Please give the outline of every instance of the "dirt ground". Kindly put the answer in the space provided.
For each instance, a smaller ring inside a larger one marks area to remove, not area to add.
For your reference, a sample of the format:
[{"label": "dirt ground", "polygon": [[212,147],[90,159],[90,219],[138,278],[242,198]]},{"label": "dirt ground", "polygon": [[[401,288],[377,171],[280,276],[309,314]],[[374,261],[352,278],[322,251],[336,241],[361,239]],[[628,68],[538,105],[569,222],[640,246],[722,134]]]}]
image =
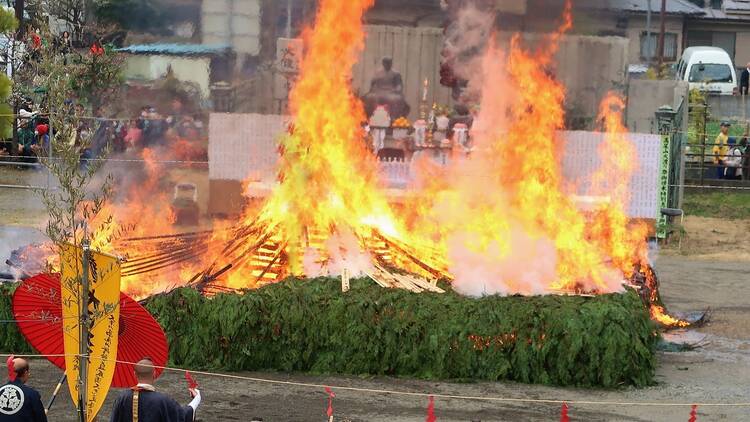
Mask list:
[{"label": "dirt ground", "polygon": [[702,258],[726,261],[750,261],[750,220],[734,220],[717,218],[686,216],[684,223],[685,232],[681,249],[677,251],[675,241],[670,246],[670,251],[685,256],[698,256]]},{"label": "dirt ground", "polygon": [[[662,283],[662,294],[671,311],[687,311],[711,308],[712,318],[709,324],[688,334],[705,337],[705,345],[695,351],[675,353],[660,352],[656,386],[643,389],[608,390],[559,388],[508,383],[456,383],[386,378],[327,377],[298,374],[264,373],[233,373],[243,376],[294,382],[398,391],[425,392],[464,396],[639,403],[748,403],[748,381],[750,377],[750,301],[746,286],[750,280],[750,221],[687,217],[685,223],[686,233],[679,251],[674,243],[659,253],[655,265]],[[255,416],[263,417],[265,421],[325,421],[326,395],[320,387],[297,386],[197,375],[204,397],[198,416],[201,421],[246,421]],[[426,398],[404,395],[336,390],[335,409],[336,420],[400,422],[425,420]],[[434,406],[439,421],[553,421],[559,418],[560,406],[555,404],[468,400],[437,398]],[[26,191],[0,189],[0,251],[21,238],[39,238],[41,234],[28,227],[40,227],[44,220],[41,204]],[[689,406],[667,406],[573,404],[569,413],[573,421],[687,421],[690,410]],[[43,360],[33,360],[30,385],[39,390],[46,401],[60,376],[60,371]],[[719,407],[699,406],[698,421],[750,421],[750,407]],[[185,404],[188,400],[182,373],[168,373],[157,382],[157,387],[171,394]],[[76,420],[69,396],[64,390],[50,412],[50,421],[72,422]],[[44,174],[1,171],[0,183],[21,182],[44,183]],[[117,393],[112,391],[100,415],[100,420],[108,420],[112,402]]]}]

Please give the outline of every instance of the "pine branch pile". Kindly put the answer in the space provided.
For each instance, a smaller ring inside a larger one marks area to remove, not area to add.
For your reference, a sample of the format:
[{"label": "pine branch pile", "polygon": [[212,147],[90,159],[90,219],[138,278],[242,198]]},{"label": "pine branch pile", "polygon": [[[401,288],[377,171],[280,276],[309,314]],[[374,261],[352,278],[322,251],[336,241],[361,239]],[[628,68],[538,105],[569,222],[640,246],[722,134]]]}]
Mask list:
[{"label": "pine branch pile", "polygon": [[20,332],[16,324],[9,321],[15,320],[12,309],[12,296],[15,289],[16,285],[12,284],[4,284],[0,283],[0,352],[5,352],[17,354],[24,353],[31,353],[32,349]]},{"label": "pine branch pile", "polygon": [[[637,294],[632,292],[591,297],[569,296],[504,297],[466,298],[453,292],[446,286],[447,293],[414,293],[401,289],[384,289],[367,279],[352,280],[350,292],[342,294],[340,280],[322,278],[311,280],[291,280],[238,294],[221,294],[208,298],[191,289],[182,289],[150,298],[146,306],[159,320],[169,339],[171,364],[194,369],[301,371],[322,374],[384,375],[433,379],[472,380],[504,380],[566,386],[618,387],[628,385],[641,387],[653,384],[657,331]],[[30,350],[14,324],[4,324],[0,336],[0,351],[20,353]],[[12,288],[0,286],[0,318],[11,319],[10,301]]]},{"label": "pine branch pile", "polygon": [[222,294],[208,299],[190,288],[151,298],[147,306],[162,324],[170,341],[171,363],[184,367],[209,369],[302,371],[324,374],[387,375],[431,379],[502,380],[559,385],[615,387],[624,385],[645,386],[653,383],[657,333],[638,295],[632,292],[591,297],[565,296],[465,298],[448,290],[446,294],[426,293],[415,294],[401,289],[384,289],[365,279],[351,281],[351,292],[341,293],[338,279],[289,280],[242,294]]}]

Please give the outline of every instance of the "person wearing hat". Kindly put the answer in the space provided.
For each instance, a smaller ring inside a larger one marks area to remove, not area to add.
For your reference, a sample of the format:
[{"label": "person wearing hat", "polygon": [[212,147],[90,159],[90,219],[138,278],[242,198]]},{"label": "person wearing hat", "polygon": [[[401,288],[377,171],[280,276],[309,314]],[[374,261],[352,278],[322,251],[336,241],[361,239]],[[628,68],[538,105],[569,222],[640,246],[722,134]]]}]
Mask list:
[{"label": "person wearing hat", "polygon": [[722,179],[725,173],[724,162],[729,151],[728,142],[729,137],[728,134],[730,123],[726,121],[722,121],[720,128],[720,131],[715,140],[712,150],[713,162],[716,167],[716,174],[718,179]]},{"label": "person wearing hat", "polygon": [[35,142],[32,148],[37,155],[49,148],[49,126],[46,124],[40,124],[36,126],[35,135]]},{"label": "person wearing hat", "polygon": [[36,137],[33,129],[32,128],[32,120],[23,119],[25,120],[19,120],[19,128],[17,133],[18,139],[18,155],[24,157],[20,160],[23,162],[30,163],[35,161],[35,155],[33,147],[36,142]]},{"label": "person wearing hat", "polygon": [[731,137],[728,140],[728,152],[725,161],[726,166],[724,170],[724,178],[730,180],[738,180],[742,178],[742,165],[743,153],[739,146],[737,146],[735,138]]}]

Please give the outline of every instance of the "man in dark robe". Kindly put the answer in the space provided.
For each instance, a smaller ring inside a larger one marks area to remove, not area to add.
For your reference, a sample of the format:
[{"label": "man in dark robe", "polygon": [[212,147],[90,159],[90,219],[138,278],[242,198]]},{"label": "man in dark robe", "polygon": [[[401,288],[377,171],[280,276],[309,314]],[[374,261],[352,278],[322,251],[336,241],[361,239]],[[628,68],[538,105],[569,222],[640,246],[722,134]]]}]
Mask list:
[{"label": "man in dark robe", "polygon": [[8,362],[10,379],[6,384],[0,387],[0,422],[47,422],[46,414],[42,403],[40,394],[35,390],[25,385],[29,378],[30,371],[28,362],[25,359],[17,358]]},{"label": "man in dark robe", "polygon": [[195,412],[201,400],[200,392],[196,389],[191,389],[190,393],[193,399],[187,406],[181,406],[176,401],[164,394],[157,392],[153,385],[155,377],[153,362],[148,358],[144,358],[135,365],[135,375],[139,383],[130,390],[126,391],[116,400],[110,422],[191,422],[195,420]]}]

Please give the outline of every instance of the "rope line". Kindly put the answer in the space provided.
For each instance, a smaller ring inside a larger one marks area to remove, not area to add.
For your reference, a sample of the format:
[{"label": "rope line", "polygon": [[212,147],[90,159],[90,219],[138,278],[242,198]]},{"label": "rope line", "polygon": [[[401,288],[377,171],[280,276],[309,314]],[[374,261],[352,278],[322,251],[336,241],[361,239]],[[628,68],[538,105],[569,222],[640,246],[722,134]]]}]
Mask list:
[{"label": "rope line", "polygon": [[[250,381],[260,383],[284,385],[308,388],[319,390],[330,388],[334,390],[367,393],[395,395],[418,397],[430,397],[447,399],[517,403],[530,403],[579,405],[600,406],[633,406],[656,407],[686,407],[694,405],[702,407],[750,407],[750,402],[722,403],[700,403],[692,402],[688,403],[664,402],[629,402],[578,400],[542,399],[484,396],[477,396],[407,391],[357,387],[339,386],[324,384],[277,380],[203,371],[189,370],[164,366],[153,365],[154,368],[175,372],[197,374],[207,376],[238,380]],[[14,355],[18,357],[56,357],[73,356],[80,357],[80,354],[62,354],[60,355]],[[131,365],[135,365],[135,362],[108,359],[105,361]],[[96,357],[90,357],[91,360],[102,360]],[[6,354],[0,356],[10,356]]]},{"label": "rope line", "polygon": [[78,317],[55,317],[51,318],[28,319],[16,320],[0,320],[0,323],[32,323],[36,322],[43,323],[55,323],[67,319],[78,319]]}]

